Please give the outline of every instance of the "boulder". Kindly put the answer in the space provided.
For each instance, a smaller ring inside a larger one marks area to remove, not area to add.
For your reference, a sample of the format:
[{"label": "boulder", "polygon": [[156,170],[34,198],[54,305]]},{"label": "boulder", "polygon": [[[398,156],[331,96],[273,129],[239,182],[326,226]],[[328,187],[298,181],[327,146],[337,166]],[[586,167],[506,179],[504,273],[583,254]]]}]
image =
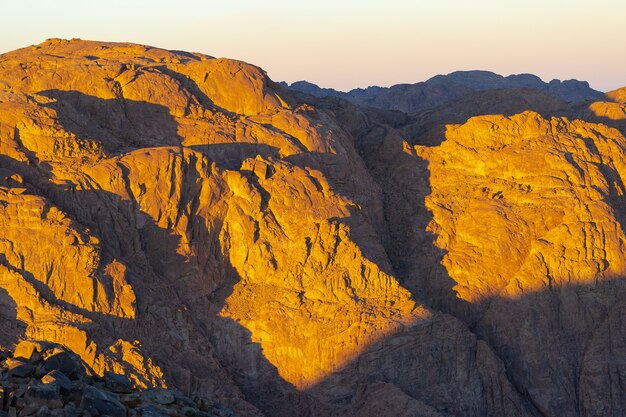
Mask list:
[{"label": "boulder", "polygon": [[113,392],[118,393],[128,393],[132,390],[132,385],[130,380],[127,376],[107,371],[104,374],[105,384],[106,388]]},{"label": "boulder", "polygon": [[8,358],[5,362],[5,364],[7,371],[10,376],[21,378],[25,378],[33,374],[35,369],[34,365],[19,359]]},{"label": "boulder", "polygon": [[175,403],[178,405],[189,407],[196,407],[196,406],[195,402],[186,396],[179,392],[175,391],[173,393],[175,399]]},{"label": "boulder", "polygon": [[163,409],[159,407],[152,405],[148,405],[150,406],[140,408],[139,411],[139,415],[143,417],[169,417],[169,415],[166,410]]},{"label": "boulder", "polygon": [[27,361],[36,361],[41,358],[41,354],[51,346],[51,344],[44,342],[37,341],[23,340],[18,343],[15,348],[13,356],[15,358],[19,358],[23,359]]},{"label": "boulder", "polygon": [[143,392],[142,395],[145,400],[156,404],[165,405],[171,404],[175,402],[175,397],[172,391],[165,389],[159,388],[154,389],[150,389]]},{"label": "boulder", "polygon": [[83,365],[82,365],[80,357],[70,352],[65,351],[61,351],[54,354],[45,359],[44,366],[45,371],[49,372],[57,370],[60,371],[73,380],[78,379],[85,375],[85,370]]},{"label": "boulder", "polygon": [[63,407],[63,400],[58,386],[51,384],[43,384],[37,383],[28,387],[24,395],[25,405],[24,409],[20,413],[20,415],[28,415],[36,412],[44,407],[48,409],[57,409]]},{"label": "boulder", "polygon": [[79,406],[92,415],[107,415],[113,417],[126,417],[126,408],[120,402],[115,394],[109,392],[103,391],[91,386],[86,386]]},{"label": "boulder", "polygon": [[59,389],[62,394],[68,394],[72,389],[72,384],[69,378],[64,374],[60,371],[56,370],[50,372],[40,379],[42,383],[48,385],[54,385]]},{"label": "boulder", "polygon": [[211,413],[213,414],[217,417],[237,417],[237,413],[234,412],[234,411],[227,407],[221,404],[218,404],[213,407],[212,406]]}]

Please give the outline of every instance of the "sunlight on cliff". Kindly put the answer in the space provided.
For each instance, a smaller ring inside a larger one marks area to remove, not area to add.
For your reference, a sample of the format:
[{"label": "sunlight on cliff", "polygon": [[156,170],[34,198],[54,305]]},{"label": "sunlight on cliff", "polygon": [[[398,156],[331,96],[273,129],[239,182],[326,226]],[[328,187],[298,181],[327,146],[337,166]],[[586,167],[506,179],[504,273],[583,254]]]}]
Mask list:
[{"label": "sunlight on cliff", "polygon": [[426,197],[426,207],[433,215],[427,229],[436,236],[435,245],[444,252],[441,263],[455,283],[453,290],[460,298],[474,303],[493,297],[515,297],[557,286],[591,282],[621,275],[626,269],[626,259],[623,248],[626,235],[610,204],[623,201],[625,172],[626,142],[619,132],[599,125],[591,129],[581,122],[555,118],[547,120],[534,113],[525,113],[508,118],[501,116],[484,116],[470,119],[464,126],[448,125],[445,140],[439,147],[417,147],[417,153],[429,162],[431,194]]}]

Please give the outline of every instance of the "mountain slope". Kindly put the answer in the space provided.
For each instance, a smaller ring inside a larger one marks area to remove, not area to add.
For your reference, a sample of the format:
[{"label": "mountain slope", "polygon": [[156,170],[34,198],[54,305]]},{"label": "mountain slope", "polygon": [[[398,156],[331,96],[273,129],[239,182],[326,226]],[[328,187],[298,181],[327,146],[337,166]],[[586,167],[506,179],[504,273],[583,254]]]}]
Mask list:
[{"label": "mountain slope", "polygon": [[[365,112],[342,99],[303,97],[273,83],[260,68],[240,62],[137,45],[55,39],[0,56],[0,306],[3,320],[2,345],[10,348],[21,338],[59,343],[80,356],[89,372],[127,374],[136,388],[167,386],[201,398],[212,408],[222,403],[241,415],[295,416],[342,415],[506,416],[619,415],[624,406],[619,383],[625,371],[620,361],[623,350],[623,191],[625,138],[617,131],[602,125],[518,111],[519,107],[544,105],[546,114],[561,111],[561,102],[537,91],[479,92],[451,114],[439,113],[399,122],[404,131],[380,122],[398,114]],[[469,117],[475,100],[490,110],[522,114]]]}]

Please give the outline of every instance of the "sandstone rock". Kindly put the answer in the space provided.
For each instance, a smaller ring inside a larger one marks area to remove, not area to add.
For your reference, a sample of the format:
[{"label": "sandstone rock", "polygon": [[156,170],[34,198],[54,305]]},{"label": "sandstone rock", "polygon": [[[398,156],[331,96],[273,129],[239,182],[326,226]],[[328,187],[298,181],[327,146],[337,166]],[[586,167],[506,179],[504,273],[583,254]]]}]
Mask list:
[{"label": "sandstone rock", "polygon": [[36,361],[40,359],[42,353],[49,348],[49,344],[43,342],[39,342],[27,340],[24,340],[19,342],[16,346],[13,354],[15,358],[20,358],[24,359],[28,361]]},{"label": "sandstone rock", "polygon": [[606,93],[605,97],[599,99],[589,104],[588,103],[572,113],[577,117],[607,125],[619,129],[624,134],[626,134],[626,88],[623,88]]},{"label": "sandstone rock", "polygon": [[590,334],[597,324],[591,317],[603,317],[607,307],[623,297],[619,278],[613,283],[610,277],[619,277],[624,268],[621,217],[624,139],[617,131],[598,125],[559,118],[545,119],[534,112],[510,116],[485,116],[472,118],[462,125],[449,125],[439,145],[413,147],[396,134],[389,134],[370,161],[385,190],[393,242],[405,242],[402,246],[389,245],[388,252],[406,284],[434,305],[465,320],[503,358],[516,385],[525,387],[534,408],[546,415],[576,415],[576,368],[594,360],[581,356]]}]

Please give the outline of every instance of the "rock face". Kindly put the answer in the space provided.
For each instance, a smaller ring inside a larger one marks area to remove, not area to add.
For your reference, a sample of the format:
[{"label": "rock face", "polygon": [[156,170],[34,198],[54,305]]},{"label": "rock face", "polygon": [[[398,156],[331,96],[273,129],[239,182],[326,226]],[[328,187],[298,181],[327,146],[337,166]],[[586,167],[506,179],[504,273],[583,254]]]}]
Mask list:
[{"label": "rock face", "polygon": [[[579,120],[560,118],[545,119],[533,111],[511,116],[475,116],[462,125],[449,125],[438,145],[410,145],[397,132],[387,131],[378,147],[371,145],[366,154],[373,173],[383,187],[391,236],[386,248],[398,275],[413,294],[420,294],[426,303],[460,318],[503,359],[510,380],[530,401],[535,411],[543,415],[623,415],[624,392],[614,380],[624,375],[620,348],[609,348],[614,344],[608,328],[620,328],[624,294],[624,202],[623,182],[626,174],[624,138],[617,130]],[[379,128],[371,126],[370,137]],[[596,342],[604,347],[590,349]]]},{"label": "rock face", "polygon": [[589,104],[582,105],[583,108],[576,113],[576,116],[589,120],[605,124],[609,126],[618,128],[622,133],[626,132],[626,88],[622,88],[617,90],[609,92],[602,98]]},{"label": "rock face", "polygon": [[390,110],[398,110],[409,113],[417,112],[431,109],[456,100],[476,92],[493,90],[528,89],[548,94],[555,98],[568,102],[575,102],[602,97],[602,93],[592,89],[587,82],[575,80],[553,80],[548,83],[544,82],[537,76],[530,74],[518,74],[505,77],[488,71],[459,71],[449,74],[436,76],[424,82],[413,84],[400,84],[389,87],[369,87],[365,89],[354,89],[348,92],[343,92],[321,87],[303,80],[289,85],[291,89],[319,97],[337,97],[345,99],[359,106]]},{"label": "rock face", "polygon": [[[143,403],[141,415],[162,415],[170,405],[183,415],[302,416],[569,416],[622,415],[626,400],[619,382],[625,378],[623,308],[624,234],[622,230],[626,140],[618,130],[590,122],[548,116],[581,111],[537,89],[479,92],[456,101],[450,109],[408,116],[397,112],[362,110],[341,99],[303,97],[273,83],[261,69],[241,62],[136,45],[55,39],[0,56],[0,279],[1,344],[16,351],[5,363],[14,398],[36,398],[41,407],[15,410],[23,415],[72,405],[92,415],[123,415]],[[75,380],[97,380],[72,398]],[[28,391],[20,379],[39,378]],[[523,77],[514,81],[525,86],[535,79]]]}]

